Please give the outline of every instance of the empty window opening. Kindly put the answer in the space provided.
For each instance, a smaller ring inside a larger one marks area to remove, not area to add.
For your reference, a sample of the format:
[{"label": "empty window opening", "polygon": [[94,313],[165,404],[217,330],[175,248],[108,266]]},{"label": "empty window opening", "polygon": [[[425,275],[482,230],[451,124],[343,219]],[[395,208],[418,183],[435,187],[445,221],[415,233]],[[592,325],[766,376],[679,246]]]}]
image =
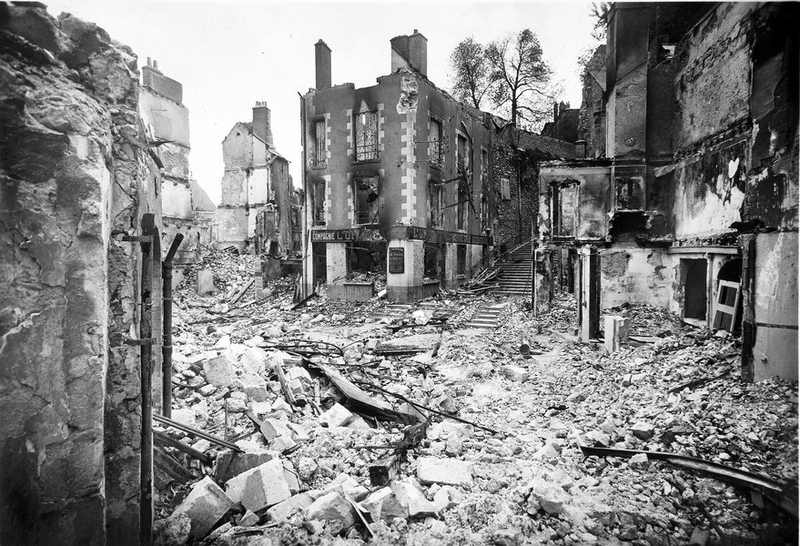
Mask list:
[{"label": "empty window opening", "polygon": [[481,230],[484,231],[488,229],[489,225],[488,221],[489,213],[489,204],[487,195],[483,194],[481,197]]},{"label": "empty window opening", "polygon": [[439,266],[439,247],[437,244],[429,243],[424,243],[424,266],[423,273],[425,280],[436,280],[440,277]]},{"label": "empty window opening", "polygon": [[642,178],[616,178],[617,210],[644,210],[644,204],[642,182]]},{"label": "empty window opening", "polygon": [[457,220],[457,228],[465,230],[467,229],[467,225],[468,213],[467,209],[470,201],[469,193],[469,189],[467,185],[467,182],[462,180],[459,184],[458,193]]},{"label": "empty window opening", "polygon": [[315,132],[314,137],[314,145],[312,161],[314,166],[325,166],[327,159],[326,136],[326,123],[324,119],[316,120],[314,127]]},{"label": "empty window opening", "polygon": [[378,116],[377,112],[365,112],[354,115],[355,139],[355,161],[366,161],[378,159]]},{"label": "empty window opening", "polygon": [[428,187],[428,193],[430,217],[430,227],[440,227],[442,223],[441,198],[441,187],[436,181],[430,181]]},{"label": "empty window opening", "polygon": [[500,192],[502,200],[510,200],[511,198],[510,180],[504,177],[500,179]]},{"label": "empty window opening", "polygon": [[466,245],[457,245],[457,275],[466,275],[466,262],[467,260]]},{"label": "empty window opening", "polygon": [[355,242],[347,245],[348,280],[352,280],[367,281],[374,280],[376,275],[381,275],[385,273],[386,263],[387,245],[385,241],[377,241],[375,242]]},{"label": "empty window opening", "polygon": [[326,222],[325,219],[325,181],[318,181],[313,183],[313,193],[312,197],[313,215],[312,221],[314,226],[324,226]]},{"label": "empty window opening", "polygon": [[428,148],[430,164],[437,167],[441,167],[443,162],[443,150],[442,125],[439,121],[431,120],[430,125],[429,145]]},{"label": "empty window opening", "polygon": [[680,261],[685,273],[684,280],[684,318],[704,320],[706,318],[707,300],[707,259],[685,259]]},{"label": "empty window opening", "polygon": [[575,237],[577,233],[578,216],[578,182],[558,185],[553,186],[552,199],[552,222],[554,235],[564,237]]},{"label": "empty window opening", "polygon": [[360,177],[354,179],[354,198],[355,224],[371,224],[378,223],[379,219],[379,193],[378,176],[372,177]]},{"label": "empty window opening", "polygon": [[465,136],[458,135],[457,140],[457,167],[459,172],[465,172],[469,167],[469,147],[468,142]]}]

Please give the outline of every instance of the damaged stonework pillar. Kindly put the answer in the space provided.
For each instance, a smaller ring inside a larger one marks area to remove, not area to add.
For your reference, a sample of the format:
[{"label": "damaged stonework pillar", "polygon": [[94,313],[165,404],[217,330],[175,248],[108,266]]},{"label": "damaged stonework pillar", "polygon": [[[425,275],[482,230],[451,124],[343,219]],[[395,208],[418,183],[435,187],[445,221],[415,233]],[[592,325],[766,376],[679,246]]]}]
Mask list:
[{"label": "damaged stonework pillar", "polygon": [[346,243],[326,243],[326,279],[328,296],[332,298],[344,299],[344,290],[344,283],[347,278],[348,269]]},{"label": "damaged stonework pillar", "polygon": [[588,245],[579,249],[580,265],[579,293],[578,302],[578,318],[580,333],[579,338],[582,342],[587,342],[599,334],[600,283],[599,264],[599,258],[596,247]]},{"label": "damaged stonework pillar", "polygon": [[630,319],[620,316],[605,316],[604,331],[604,344],[608,353],[613,353],[619,351],[622,345],[627,344],[629,335]]},{"label": "damaged stonework pillar", "polygon": [[552,278],[550,252],[548,248],[542,246],[538,243],[534,250],[533,285],[533,304],[534,312],[536,316],[549,312],[552,295]]},{"label": "damaged stonework pillar", "polygon": [[388,248],[387,271],[387,297],[389,301],[398,302],[413,301],[417,297],[417,292],[423,283],[424,271],[424,242],[420,240],[394,239],[389,241]]}]

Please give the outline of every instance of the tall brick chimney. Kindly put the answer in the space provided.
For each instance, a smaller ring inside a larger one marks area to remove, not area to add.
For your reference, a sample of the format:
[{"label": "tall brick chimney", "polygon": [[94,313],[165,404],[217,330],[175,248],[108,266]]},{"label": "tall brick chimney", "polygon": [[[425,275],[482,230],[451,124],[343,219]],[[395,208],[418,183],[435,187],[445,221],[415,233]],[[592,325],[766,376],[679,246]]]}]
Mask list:
[{"label": "tall brick chimney", "polygon": [[331,50],[321,38],[315,45],[315,59],[316,81],[316,89],[323,89],[331,87],[332,76],[331,59]]},{"label": "tall brick chimney", "polygon": [[396,72],[399,68],[410,67],[414,68],[424,76],[427,76],[427,38],[415,29],[412,35],[403,35],[395,37],[390,40],[391,50],[391,73]]},{"label": "tall brick chimney", "polygon": [[253,111],[252,125],[254,134],[266,142],[270,148],[274,147],[271,126],[271,114],[266,101],[256,101]]}]

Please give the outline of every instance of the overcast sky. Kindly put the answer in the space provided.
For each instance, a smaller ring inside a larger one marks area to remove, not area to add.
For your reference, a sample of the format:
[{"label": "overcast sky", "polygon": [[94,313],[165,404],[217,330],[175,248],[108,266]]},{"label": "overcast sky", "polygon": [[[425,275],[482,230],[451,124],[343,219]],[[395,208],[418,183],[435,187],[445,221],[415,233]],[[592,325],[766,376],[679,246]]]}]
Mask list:
[{"label": "overcast sky", "polygon": [[390,73],[390,38],[418,30],[428,38],[428,77],[439,87],[450,89],[448,62],[450,52],[461,39],[470,35],[482,43],[528,27],[539,36],[546,59],[565,88],[563,99],[576,108],[580,103],[580,86],[577,64],[577,56],[596,43],[589,37],[593,25],[589,2],[447,3],[414,2],[410,3],[367,2],[349,3],[280,3],[261,1],[237,2],[143,1],[45,0],[54,17],[64,10],[101,26],[115,39],[131,46],[139,57],[139,66],[145,65],[147,56],[157,60],[162,73],[183,83],[184,101],[190,112],[192,174],[216,204],[220,198],[220,183],[224,170],[221,142],[236,121],[250,121],[255,100],[266,100],[271,110],[274,141],[279,152],[291,161],[290,172],[299,187],[301,149],[298,92],[304,93],[314,85],[314,42],[323,38],[332,50],[333,84],[352,82],[358,87],[374,85],[376,77]]}]

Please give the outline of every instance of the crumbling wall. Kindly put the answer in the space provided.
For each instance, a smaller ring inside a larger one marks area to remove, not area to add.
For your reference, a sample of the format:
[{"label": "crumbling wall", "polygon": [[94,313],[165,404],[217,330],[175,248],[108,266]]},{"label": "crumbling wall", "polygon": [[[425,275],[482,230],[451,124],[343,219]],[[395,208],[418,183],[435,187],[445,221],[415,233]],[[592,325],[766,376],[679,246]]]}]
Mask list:
[{"label": "crumbling wall", "polygon": [[676,92],[675,149],[682,149],[716,133],[748,115],[751,84],[751,62],[747,22],[750,12],[759,7],[757,3],[719,3],[715,10],[692,29],[689,35],[677,47],[676,56],[679,66],[675,82]]},{"label": "crumbling wall", "polygon": [[[532,225],[537,213],[536,187],[538,174],[534,169],[521,170],[518,166],[517,151],[513,144],[513,136],[510,136],[511,142],[498,140],[493,149],[494,159],[494,198],[495,208],[493,216],[493,237],[494,247],[498,249],[504,248],[509,251],[516,246],[532,238]],[[503,179],[508,180],[508,199],[504,198],[502,189]]]},{"label": "crumbling wall", "polygon": [[601,309],[618,306],[624,303],[646,303],[666,308],[669,304],[671,295],[671,280],[668,267],[671,260],[664,249],[613,246],[613,248],[599,249],[601,280]]},{"label": "crumbling wall", "polygon": [[[0,541],[4,544],[137,544],[139,533],[140,406],[139,349],[122,343],[137,332],[140,266],[138,245],[122,241],[123,233],[136,234],[142,214],[153,213],[160,222],[157,170],[148,155],[142,124],[137,112],[138,92],[135,55],[126,47],[114,43],[102,29],[66,14],[55,21],[41,5],[19,6],[0,4],[0,127],[0,179],[2,186],[0,225],[0,284],[5,288],[0,296],[0,494]],[[160,301],[160,289],[153,294],[154,301]]]}]

